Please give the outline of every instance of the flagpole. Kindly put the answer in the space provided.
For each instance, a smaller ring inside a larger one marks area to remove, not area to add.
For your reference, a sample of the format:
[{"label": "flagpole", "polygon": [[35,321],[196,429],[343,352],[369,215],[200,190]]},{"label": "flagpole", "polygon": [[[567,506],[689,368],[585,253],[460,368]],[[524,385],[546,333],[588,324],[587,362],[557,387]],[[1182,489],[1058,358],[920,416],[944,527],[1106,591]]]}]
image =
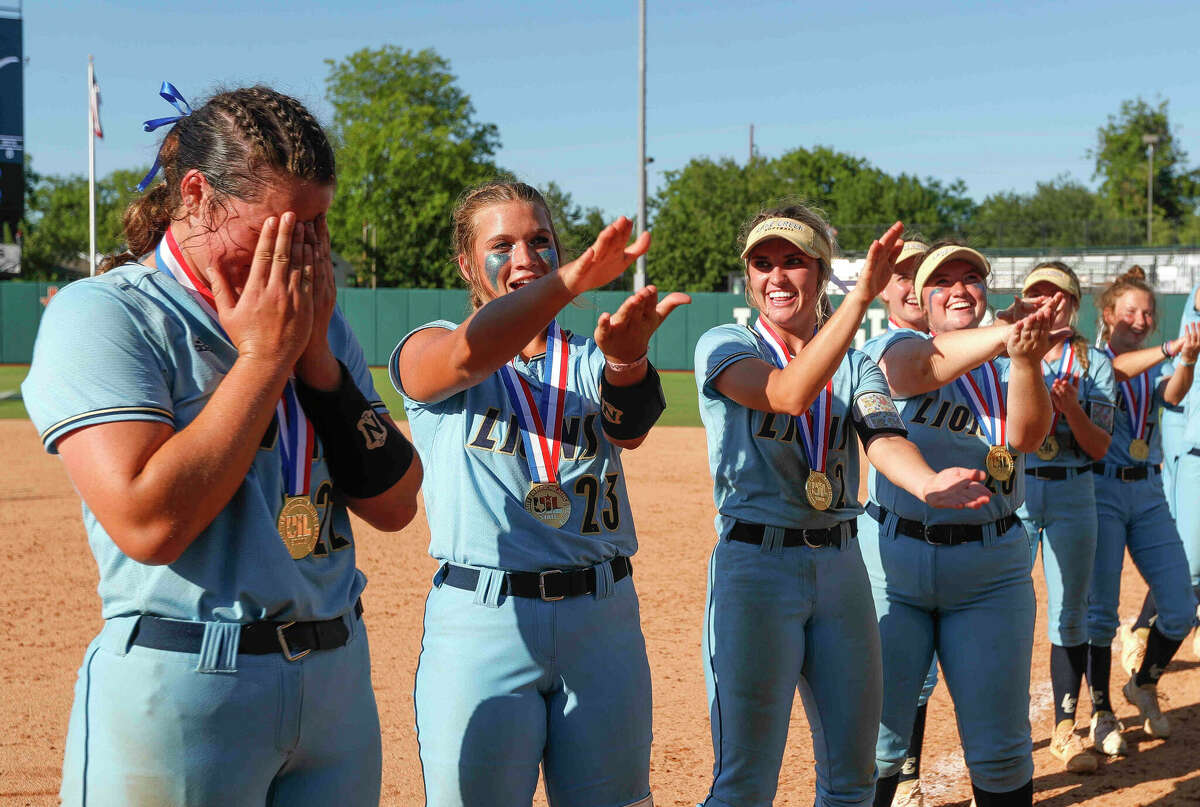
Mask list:
[{"label": "flagpole", "polygon": [[94,277],[96,269],[96,234],[95,211],[95,124],[93,120],[92,103],[92,98],[94,78],[94,70],[93,57],[89,54],[87,91],[89,172],[89,250],[88,254],[89,266],[89,274]]}]

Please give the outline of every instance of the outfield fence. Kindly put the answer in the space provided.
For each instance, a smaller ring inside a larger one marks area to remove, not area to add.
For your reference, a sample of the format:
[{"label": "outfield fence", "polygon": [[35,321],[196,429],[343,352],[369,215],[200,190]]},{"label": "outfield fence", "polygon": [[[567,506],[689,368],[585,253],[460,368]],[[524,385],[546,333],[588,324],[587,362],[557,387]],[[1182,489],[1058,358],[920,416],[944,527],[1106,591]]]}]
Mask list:
[{"label": "outfield fence", "polygon": [[[338,303],[361,343],[370,365],[385,365],[393,348],[404,335],[419,325],[439,318],[459,323],[468,313],[468,298],[463,290],[375,289],[342,288],[338,292]],[[752,311],[742,295],[727,293],[694,293],[691,304],[676,310],[655,335],[650,346],[650,359],[658,368],[670,370],[692,370],[694,345],[702,333],[720,323],[752,322]],[[0,283],[0,364],[27,364],[31,359],[37,327],[46,305],[62,284],[12,281]],[[600,311],[614,312],[628,295],[624,292],[591,292],[564,309],[558,320],[563,327],[590,335]],[[1188,294],[1159,294],[1159,336],[1174,336]],[[858,335],[858,344],[886,329],[886,313],[878,302],[873,305]],[[1094,300],[1085,296],[1079,318],[1080,329],[1090,337],[1095,334],[1096,312]],[[1011,300],[1011,295],[993,293],[988,300],[995,307],[1005,307]]]}]

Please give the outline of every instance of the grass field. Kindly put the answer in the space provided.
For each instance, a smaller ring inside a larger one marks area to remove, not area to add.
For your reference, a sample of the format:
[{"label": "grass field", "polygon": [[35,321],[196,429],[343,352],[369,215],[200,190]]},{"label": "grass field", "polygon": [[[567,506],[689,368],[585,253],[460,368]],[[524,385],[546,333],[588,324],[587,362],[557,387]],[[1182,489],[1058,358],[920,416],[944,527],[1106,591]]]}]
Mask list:
[{"label": "grass field", "polygon": [[[660,421],[660,425],[673,426],[700,426],[696,392],[692,372],[661,372],[662,381],[668,407]],[[376,387],[396,419],[404,419],[404,413],[401,397],[396,393],[388,379],[386,368],[376,367],[372,371]],[[0,396],[12,391],[17,391],[28,370],[25,365],[0,365]],[[26,418],[27,414],[20,399],[0,399],[0,418]]]}]

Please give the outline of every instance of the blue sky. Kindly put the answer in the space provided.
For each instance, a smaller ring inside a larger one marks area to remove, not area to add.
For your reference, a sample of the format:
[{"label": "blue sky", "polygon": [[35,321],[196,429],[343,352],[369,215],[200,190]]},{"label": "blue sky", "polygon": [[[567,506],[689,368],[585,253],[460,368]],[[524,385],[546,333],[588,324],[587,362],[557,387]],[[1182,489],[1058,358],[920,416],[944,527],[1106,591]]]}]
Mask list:
[{"label": "blue sky", "polygon": [[[648,147],[651,186],[695,156],[747,158],[749,124],[754,123],[758,153],[771,157],[798,146],[826,145],[864,157],[886,171],[963,180],[976,200],[1001,190],[1031,191],[1035,183],[1065,173],[1092,185],[1088,153],[1098,129],[1125,98],[1169,99],[1172,123],[1194,165],[1200,158],[1199,2],[1024,2],[770,2],[706,3],[648,0]],[[498,125],[503,145],[497,161],[535,184],[556,180],[580,202],[616,214],[636,209],[637,2],[364,2],[360,0],[267,2],[66,2],[34,0],[25,4],[26,144],[37,171],[86,174],[86,58],[92,52],[102,92],[105,137],[97,149],[97,173],[152,161],[156,139],[139,128],[142,120],[171,113],[155,91],[168,78],[191,100],[220,84],[268,83],[300,97],[325,121],[331,113],[323,98],[326,63],[362,48],[391,44],[415,50],[430,46],[447,58],[480,119]]]}]

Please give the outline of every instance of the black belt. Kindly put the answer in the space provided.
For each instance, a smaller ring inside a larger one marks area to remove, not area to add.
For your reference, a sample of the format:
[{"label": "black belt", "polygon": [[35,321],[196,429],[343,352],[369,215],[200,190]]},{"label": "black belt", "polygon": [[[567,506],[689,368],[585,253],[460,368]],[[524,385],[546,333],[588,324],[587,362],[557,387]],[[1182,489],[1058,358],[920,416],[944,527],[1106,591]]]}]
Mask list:
[{"label": "black belt", "polygon": [[[895,532],[911,537],[923,540],[931,545],[950,546],[982,540],[987,526],[994,526],[997,537],[1004,534],[1021,521],[1015,513],[986,524],[939,524],[927,525],[923,522],[897,517]],[[873,503],[867,503],[866,512],[881,524],[889,514],[887,510]]]},{"label": "black belt", "polygon": [[[295,661],[315,650],[326,650],[341,647],[348,641],[350,632],[343,617],[328,620],[304,622],[284,621],[261,621],[242,625],[238,648],[240,654],[262,655],[279,652],[289,661]],[[193,653],[200,652],[206,623],[175,620],[143,615],[138,621],[131,638],[131,644],[162,650]],[[360,618],[363,610],[360,598],[354,605],[354,617]]]},{"label": "black belt", "polygon": [[[504,584],[501,594],[520,597],[556,601],[566,598],[593,594],[596,590],[596,568],[590,567],[581,569],[552,569],[539,572],[505,572]],[[478,581],[479,569],[446,563],[443,567],[442,583],[461,589],[474,590]],[[627,556],[616,556],[611,562],[613,581],[617,582],[632,574],[632,562]]]},{"label": "black belt", "polygon": [[1190,455],[1200,457],[1200,448],[1193,448],[1186,452]]},{"label": "black belt", "polygon": [[1092,467],[1089,463],[1074,467],[1066,467],[1050,466],[1035,468],[1026,467],[1024,474],[1042,480],[1052,480],[1059,481],[1077,476],[1092,471]]},{"label": "black belt", "polygon": [[[840,524],[822,529],[785,529],[782,546],[786,547],[807,546],[811,548],[819,548],[833,546],[841,546],[842,538],[842,528]],[[761,546],[764,539],[765,525],[737,521],[734,525],[727,537],[732,540]],[[850,522],[850,537],[857,536],[857,523],[853,518]]]},{"label": "black belt", "polygon": [[1100,462],[1092,463],[1092,469],[1097,473],[1112,478],[1116,478],[1122,481],[1136,481],[1143,480],[1153,475],[1157,475],[1161,473],[1159,466],[1146,464],[1127,466],[1118,466]]}]

